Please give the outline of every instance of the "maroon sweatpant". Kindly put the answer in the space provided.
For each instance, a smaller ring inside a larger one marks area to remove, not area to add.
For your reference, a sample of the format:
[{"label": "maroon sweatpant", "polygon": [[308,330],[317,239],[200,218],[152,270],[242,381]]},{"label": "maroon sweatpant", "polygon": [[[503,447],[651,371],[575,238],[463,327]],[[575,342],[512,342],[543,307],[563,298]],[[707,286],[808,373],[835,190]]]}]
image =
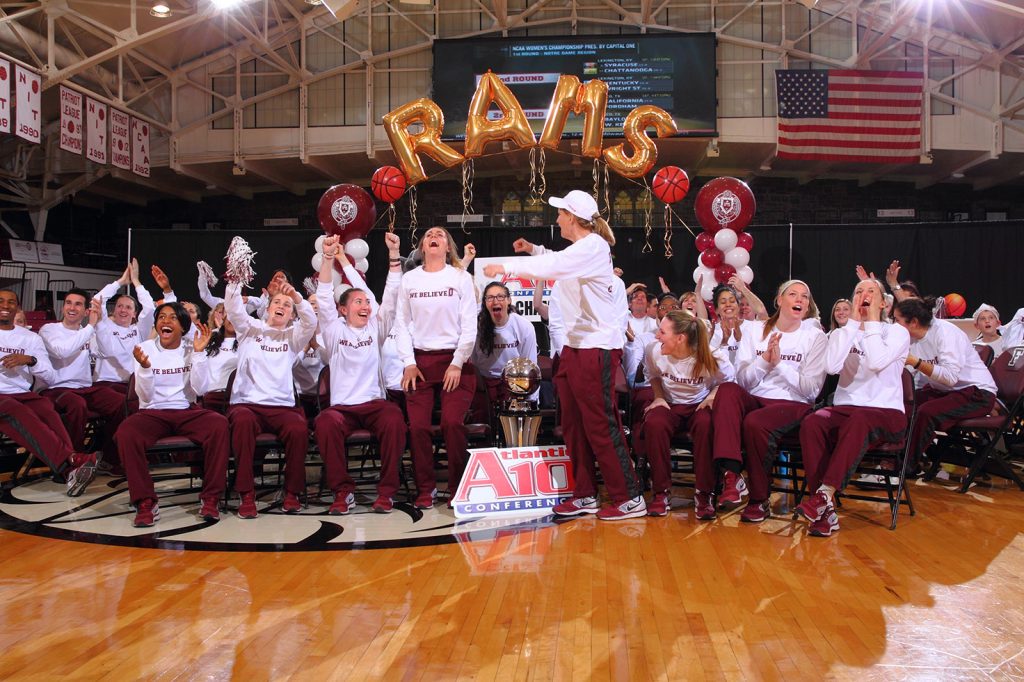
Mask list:
[{"label": "maroon sweatpant", "polygon": [[651,466],[653,493],[670,492],[672,486],[670,453],[672,436],[684,427],[688,430],[693,446],[697,490],[710,493],[715,486],[716,478],[712,457],[712,414],[710,409],[698,409],[700,403],[690,404],[674,404],[667,408],[659,406],[647,412],[642,425],[642,431],[646,446],[648,460]]},{"label": "maroon sweatpant", "polygon": [[802,456],[809,492],[813,493],[823,483],[840,491],[844,488],[867,450],[880,444],[901,442],[906,434],[907,418],[901,410],[845,405],[828,407],[818,410],[804,418],[800,427],[800,439]]},{"label": "maroon sweatpant", "polygon": [[732,382],[719,385],[713,408],[713,460],[728,459],[743,462],[747,471],[750,500],[755,502],[769,499],[769,473],[776,457],[778,440],[800,424],[802,418],[812,410],[812,404],[786,400],[755,397],[737,384]]},{"label": "maroon sweatpant", "polygon": [[203,451],[204,465],[202,499],[218,499],[225,491],[229,449],[228,421],[223,415],[194,406],[188,409],[146,409],[140,410],[123,421],[116,435],[119,454],[127,476],[131,502],[136,503],[145,498],[157,498],[146,457],[145,450],[161,438],[176,435],[184,436],[198,444]]},{"label": "maroon sweatpant", "polygon": [[949,429],[957,422],[966,418],[987,416],[995,405],[995,395],[972,386],[963,389],[943,392],[927,386],[915,391],[916,411],[915,423],[911,435],[911,459],[910,466],[915,468],[921,457],[931,445],[936,431]]},{"label": "maroon sweatpant", "polygon": [[315,420],[315,434],[326,471],[327,486],[336,494],[354,492],[355,484],[348,471],[346,439],[356,430],[361,428],[370,430],[378,441],[381,467],[378,495],[393,498],[399,487],[399,472],[401,459],[406,446],[406,423],[400,408],[394,403],[382,399],[351,406],[337,405],[324,410]]},{"label": "maroon sweatpant", "polygon": [[103,453],[112,457],[116,454],[112,438],[125,417],[125,400],[126,390],[119,391],[111,387],[106,381],[89,387],[79,388],[55,388],[42,391],[42,395],[52,400],[63,419],[75,451],[83,452],[86,425],[90,410],[100,415],[106,421],[102,446]]},{"label": "maroon sweatpant", "polygon": [[420,494],[430,493],[436,486],[433,462],[433,449],[431,433],[432,417],[436,394],[440,393],[441,409],[440,424],[448,459],[448,485],[453,494],[461,479],[467,460],[467,434],[465,419],[470,409],[475,392],[477,379],[475,367],[468,362],[463,365],[460,383],[453,392],[443,391],[444,373],[451,364],[453,351],[429,351],[415,350],[416,365],[425,379],[417,381],[416,389],[406,392],[406,407],[409,423],[409,443],[412,456],[417,489]]},{"label": "maroon sweatpant", "polygon": [[614,391],[614,380],[621,365],[622,350],[590,349],[577,349],[565,345],[560,355],[559,369],[554,378],[558,391],[565,442],[572,463],[575,480],[574,497],[597,496],[595,464],[600,467],[612,505],[618,505],[641,494],[640,484],[628,450]]},{"label": "maroon sweatpant", "polygon": [[639,456],[647,456],[647,452],[643,426],[645,418],[645,408],[652,403],[654,399],[653,389],[648,386],[631,390],[631,403],[633,446],[634,452]]},{"label": "maroon sweatpant", "polygon": [[254,461],[257,436],[262,433],[274,433],[284,446],[285,454],[285,491],[298,495],[305,491],[305,458],[309,444],[308,422],[301,407],[267,406],[251,404],[235,404],[229,406],[227,416],[231,431],[231,445],[236,467],[235,489],[240,495],[254,491]]},{"label": "maroon sweatpant", "polygon": [[470,419],[472,423],[486,423],[487,407],[485,400],[490,402],[492,411],[501,406],[509,398],[510,393],[504,380],[500,377],[483,377],[487,391],[476,391],[473,399]]},{"label": "maroon sweatpant", "polygon": [[25,448],[52,469],[55,473],[60,471],[73,454],[73,446],[66,430],[57,413],[51,400],[33,392],[0,395],[0,431],[20,446]]}]

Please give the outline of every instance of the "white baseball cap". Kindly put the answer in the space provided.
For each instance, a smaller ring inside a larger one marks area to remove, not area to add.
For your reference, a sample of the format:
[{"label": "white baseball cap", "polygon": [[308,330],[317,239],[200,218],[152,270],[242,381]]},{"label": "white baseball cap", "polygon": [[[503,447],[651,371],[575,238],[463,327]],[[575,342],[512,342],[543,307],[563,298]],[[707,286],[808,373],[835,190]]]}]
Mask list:
[{"label": "white baseball cap", "polygon": [[981,313],[988,311],[993,313],[998,321],[999,317],[999,311],[994,307],[986,303],[982,303],[979,307],[973,314],[973,319],[976,323]]},{"label": "white baseball cap", "polygon": [[583,191],[577,190],[572,190],[564,197],[550,197],[547,202],[554,207],[564,209],[581,219],[588,222],[592,221],[599,212],[597,203],[593,196]]}]

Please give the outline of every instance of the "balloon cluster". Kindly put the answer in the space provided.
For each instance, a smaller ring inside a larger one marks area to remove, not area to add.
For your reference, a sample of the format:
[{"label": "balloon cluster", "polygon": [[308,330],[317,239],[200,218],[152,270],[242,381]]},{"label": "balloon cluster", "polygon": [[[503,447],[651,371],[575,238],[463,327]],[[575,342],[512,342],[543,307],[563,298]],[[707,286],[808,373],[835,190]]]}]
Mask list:
[{"label": "balloon cluster", "polygon": [[747,184],[733,177],[719,177],[705,184],[698,193],[695,204],[696,215],[704,230],[696,239],[696,245],[700,254],[693,275],[694,283],[700,283],[702,288],[699,293],[706,302],[712,300],[712,293],[717,283],[726,284],[733,275],[738,275],[744,283],[750,284],[754,275],[749,263],[753,240],[749,234],[743,231],[751,221],[757,205]]},{"label": "balloon cluster", "polygon": [[[338,235],[344,245],[344,250],[360,273],[365,274],[369,266],[368,260],[369,246],[363,238],[369,233],[376,220],[376,208],[373,200],[365,190],[353,184],[339,184],[328,189],[320,199],[317,211],[319,223],[326,234],[315,241],[315,252],[311,260],[315,282],[323,261],[323,243],[327,235]],[[333,276],[335,299],[351,284],[346,282],[340,263],[335,261]]]}]

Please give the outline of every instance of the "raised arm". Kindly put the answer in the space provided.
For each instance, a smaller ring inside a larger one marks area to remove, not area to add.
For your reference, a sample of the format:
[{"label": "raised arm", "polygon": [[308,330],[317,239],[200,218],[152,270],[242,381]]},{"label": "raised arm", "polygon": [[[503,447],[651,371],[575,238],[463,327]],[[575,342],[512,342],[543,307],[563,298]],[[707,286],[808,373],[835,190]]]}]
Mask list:
[{"label": "raised arm", "polygon": [[255,321],[247,314],[242,300],[240,283],[228,283],[225,288],[225,313],[235,329],[239,342],[255,330]]},{"label": "raised arm", "polygon": [[765,305],[749,288],[738,275],[734,275],[730,278],[728,283],[736,289],[750,304],[756,320],[767,320],[769,316]]}]

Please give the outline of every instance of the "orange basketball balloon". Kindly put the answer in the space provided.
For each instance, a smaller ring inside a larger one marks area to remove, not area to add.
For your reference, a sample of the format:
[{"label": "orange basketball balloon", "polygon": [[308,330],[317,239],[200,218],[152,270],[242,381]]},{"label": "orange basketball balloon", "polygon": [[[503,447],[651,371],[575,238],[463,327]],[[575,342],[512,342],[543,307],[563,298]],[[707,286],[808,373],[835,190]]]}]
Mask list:
[{"label": "orange basketball balloon", "polygon": [[949,316],[959,318],[965,314],[967,307],[967,302],[959,293],[949,293],[944,298],[945,300],[946,310]]}]

